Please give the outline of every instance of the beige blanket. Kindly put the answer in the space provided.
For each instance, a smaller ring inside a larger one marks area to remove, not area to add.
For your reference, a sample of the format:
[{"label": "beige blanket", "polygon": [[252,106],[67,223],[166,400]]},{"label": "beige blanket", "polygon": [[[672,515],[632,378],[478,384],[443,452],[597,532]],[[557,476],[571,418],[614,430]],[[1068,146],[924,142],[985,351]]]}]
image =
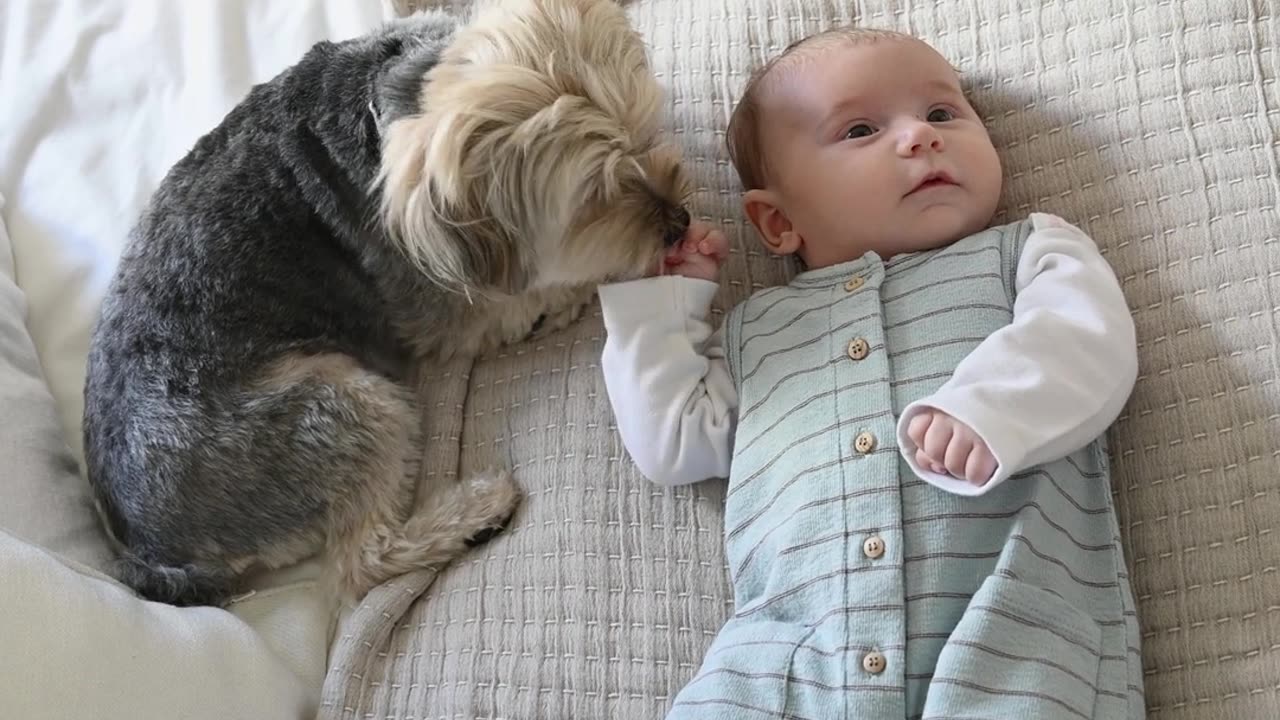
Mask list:
[{"label": "beige blanket", "polygon": [[[627,7],[652,48],[653,64],[670,93],[670,121],[698,184],[695,211],[727,229],[735,245],[719,307],[787,278],[793,268],[764,254],[742,223],[735,179],[722,146],[731,102],[751,68],[794,38],[841,21],[910,31],[931,41],[959,67],[1002,152],[1006,170],[1005,218],[1039,210],[1061,214],[1095,236],[1121,279],[1139,331],[1141,372],[1134,395],[1111,435],[1115,490],[1140,607],[1150,716],[1157,718],[1274,718],[1280,709],[1280,303],[1280,20],[1274,0],[1053,0],[638,0]],[[512,532],[469,556],[437,578],[409,576],[377,590],[340,628],[323,701],[324,718],[659,718],[695,669],[731,604],[721,548],[722,483],[664,492],[637,475],[617,437],[598,367],[602,333],[598,312],[548,340],[503,351],[432,385],[441,403],[430,409],[436,477],[497,461],[512,465],[529,494]]]}]

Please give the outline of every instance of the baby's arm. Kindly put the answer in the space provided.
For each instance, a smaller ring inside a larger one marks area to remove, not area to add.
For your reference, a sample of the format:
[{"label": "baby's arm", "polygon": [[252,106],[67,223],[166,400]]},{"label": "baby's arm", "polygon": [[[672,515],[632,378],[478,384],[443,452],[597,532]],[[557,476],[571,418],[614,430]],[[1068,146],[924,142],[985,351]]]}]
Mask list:
[{"label": "baby's arm", "polygon": [[[707,319],[718,284],[705,278],[706,264],[695,247],[684,270],[694,277],[671,275],[603,286],[599,289],[607,337],[601,360],[605,383],[624,445],[644,476],[657,483],[672,485],[690,483],[728,475],[738,400],[723,351],[720,332],[713,332]],[[716,233],[711,242],[723,242],[723,236]]]},{"label": "baby's arm", "polygon": [[[920,478],[959,495],[979,495],[1023,469],[1069,455],[1102,434],[1120,413],[1137,377],[1136,337],[1129,310],[1113,272],[1089,236],[1054,215],[1033,214],[1034,229],[1027,240],[1019,260],[1015,284],[1017,292],[1012,323],[991,335],[960,363],[950,380],[936,393],[908,406],[898,421],[898,437],[905,458]],[[916,451],[927,442],[937,445],[938,427],[931,441],[922,437],[921,429],[939,421],[964,444],[963,429],[971,429],[974,449],[989,452],[995,468],[988,481],[970,482],[919,462]]]}]

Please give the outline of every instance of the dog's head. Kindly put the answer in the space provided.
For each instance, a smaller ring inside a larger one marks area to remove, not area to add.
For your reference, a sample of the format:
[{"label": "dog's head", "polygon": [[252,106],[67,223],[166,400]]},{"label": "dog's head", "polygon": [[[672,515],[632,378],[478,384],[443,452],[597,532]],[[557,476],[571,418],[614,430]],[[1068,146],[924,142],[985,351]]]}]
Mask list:
[{"label": "dog's head", "polygon": [[678,152],[664,141],[660,128],[663,93],[650,68],[641,39],[614,0],[508,0],[485,11],[458,32],[422,81],[417,112],[391,121],[384,130],[380,180],[384,224],[412,262],[440,283],[459,290],[513,293],[535,288],[638,277],[688,228],[687,184]]}]

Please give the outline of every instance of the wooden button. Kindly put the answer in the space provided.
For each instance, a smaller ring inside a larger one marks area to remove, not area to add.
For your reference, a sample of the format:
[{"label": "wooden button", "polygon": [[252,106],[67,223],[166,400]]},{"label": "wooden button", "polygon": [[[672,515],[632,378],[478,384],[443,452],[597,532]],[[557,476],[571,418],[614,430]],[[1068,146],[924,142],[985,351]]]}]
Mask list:
[{"label": "wooden button", "polygon": [[865,339],[861,338],[855,338],[849,342],[847,352],[850,358],[856,361],[864,359],[869,353],[869,345]]},{"label": "wooden button", "polygon": [[861,276],[853,276],[844,285],[846,291],[851,292],[855,291],[862,287],[865,281]]},{"label": "wooden button", "polygon": [[871,432],[862,432],[857,435],[854,442],[854,446],[857,451],[862,454],[867,454],[874,450],[876,445],[876,438]]},{"label": "wooden button", "polygon": [[873,559],[877,559],[881,557],[885,550],[885,544],[882,538],[876,536],[872,536],[865,539],[863,545],[864,554],[869,558]]},{"label": "wooden button", "polygon": [[862,664],[865,671],[872,674],[880,674],[886,669],[887,661],[885,657],[881,652],[873,651],[866,654],[863,659]]}]

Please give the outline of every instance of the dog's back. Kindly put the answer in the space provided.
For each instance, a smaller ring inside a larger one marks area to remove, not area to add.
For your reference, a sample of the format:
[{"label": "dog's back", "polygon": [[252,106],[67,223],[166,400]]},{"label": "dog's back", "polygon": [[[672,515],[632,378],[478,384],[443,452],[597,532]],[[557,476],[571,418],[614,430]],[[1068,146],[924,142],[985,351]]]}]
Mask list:
[{"label": "dog's back", "polygon": [[[225,594],[233,569],[211,558],[255,556],[264,542],[285,542],[298,525],[311,525],[335,496],[329,482],[315,477],[315,464],[292,453],[291,421],[305,417],[322,424],[328,414],[354,411],[349,402],[320,396],[315,382],[282,383],[279,359],[347,356],[391,378],[398,371],[400,350],[387,321],[386,301],[373,274],[384,248],[368,239],[378,232],[371,190],[379,168],[379,131],[369,107],[389,55],[403,54],[409,41],[422,59],[409,71],[419,73],[452,31],[452,24],[440,17],[396,27],[378,37],[318,45],[277,78],[256,87],[167,174],[132,234],[95,327],[88,362],[84,432],[89,476],[115,534],[129,548],[120,574],[145,596],[177,603],[211,602]],[[355,452],[350,439],[316,426],[312,441]]]}]

